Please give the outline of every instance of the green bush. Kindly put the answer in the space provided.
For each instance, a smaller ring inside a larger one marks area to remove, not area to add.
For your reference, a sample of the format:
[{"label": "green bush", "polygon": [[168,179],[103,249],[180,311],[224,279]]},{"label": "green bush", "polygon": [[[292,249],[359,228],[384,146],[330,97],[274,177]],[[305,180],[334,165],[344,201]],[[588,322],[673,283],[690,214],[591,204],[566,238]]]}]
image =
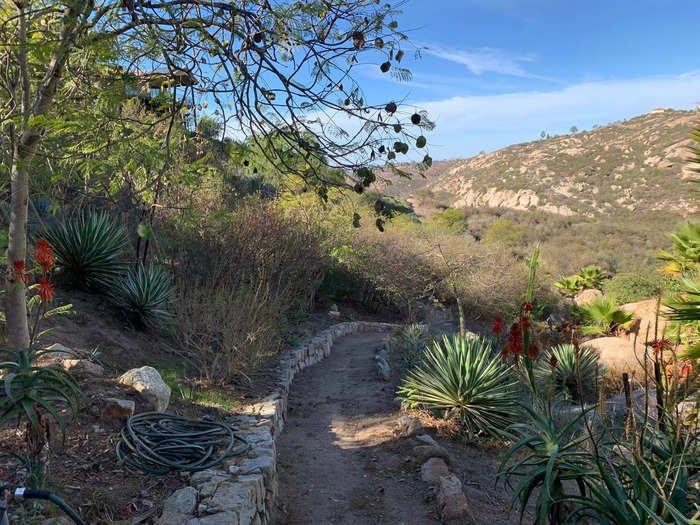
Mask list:
[{"label": "green bush", "polygon": [[[545,356],[537,361],[535,372],[538,383],[546,392],[550,387],[555,396],[575,401],[595,399],[596,387],[596,367],[598,360],[597,354],[592,350],[586,347],[580,348],[578,354],[578,372],[577,368],[575,347],[571,344],[553,346]],[[551,366],[553,357],[556,363],[553,369]]]},{"label": "green bush", "polygon": [[463,429],[470,438],[484,434],[494,437],[502,437],[502,431],[516,418],[518,397],[516,390],[517,383],[514,379],[510,368],[493,349],[491,342],[481,337],[461,338],[458,334],[451,337],[444,336],[442,341],[436,341],[433,347],[426,349],[422,363],[408,373],[399,389],[399,393],[411,406],[442,410],[446,417],[458,417]]},{"label": "green bush", "polygon": [[632,324],[634,317],[632,313],[618,309],[614,298],[606,296],[595,299],[591,304],[580,306],[575,306],[571,309],[571,313],[582,323],[581,333],[588,335],[592,334],[607,335],[613,335],[619,328],[623,329],[628,327]]},{"label": "green bush", "polygon": [[525,236],[524,230],[518,226],[514,225],[511,221],[503,219],[498,219],[490,225],[483,238],[483,242],[489,244],[498,244],[513,247],[519,246],[523,243]]},{"label": "green bush", "polygon": [[617,274],[603,284],[602,290],[604,294],[615,298],[618,303],[622,304],[640,301],[651,298],[669,288],[670,284],[665,276],[658,271],[653,269],[650,269],[637,272],[626,272]]},{"label": "green bush", "polygon": [[139,326],[154,326],[169,321],[172,316],[165,308],[173,296],[174,290],[171,276],[163,267],[152,265],[147,267],[140,263],[137,267],[122,278],[114,282],[108,292],[119,307]]},{"label": "green bush", "polygon": [[453,209],[448,209],[434,215],[430,218],[430,222],[443,228],[449,232],[458,234],[465,233],[468,229],[464,214],[461,210]]},{"label": "green bush", "polygon": [[43,235],[52,247],[58,268],[72,285],[88,288],[106,288],[119,277],[125,269],[125,265],[119,260],[120,253],[127,246],[127,236],[125,228],[120,225],[105,212],[95,212],[89,211],[77,215],[64,221],[48,225],[44,230]]}]

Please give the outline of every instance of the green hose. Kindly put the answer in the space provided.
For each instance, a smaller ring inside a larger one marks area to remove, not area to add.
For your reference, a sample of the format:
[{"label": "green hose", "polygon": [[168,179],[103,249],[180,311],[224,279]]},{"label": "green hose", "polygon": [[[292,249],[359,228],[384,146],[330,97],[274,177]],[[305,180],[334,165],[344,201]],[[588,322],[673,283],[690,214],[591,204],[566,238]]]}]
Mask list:
[{"label": "green hose", "polygon": [[248,442],[236,434],[236,428],[210,420],[194,420],[170,414],[155,412],[147,412],[130,417],[122,431],[116,449],[117,457],[130,470],[141,470],[157,474],[163,474],[179,471],[197,471],[211,468],[226,458],[245,452],[248,448]]}]

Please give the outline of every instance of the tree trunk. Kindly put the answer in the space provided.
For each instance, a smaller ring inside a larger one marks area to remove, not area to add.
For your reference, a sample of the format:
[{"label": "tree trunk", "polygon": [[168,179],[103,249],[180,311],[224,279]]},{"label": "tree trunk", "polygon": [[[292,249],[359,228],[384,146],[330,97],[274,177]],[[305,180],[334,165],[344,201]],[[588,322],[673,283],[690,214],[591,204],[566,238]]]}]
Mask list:
[{"label": "tree trunk", "polygon": [[7,255],[8,263],[7,279],[8,283],[5,303],[6,325],[6,335],[9,345],[19,348],[26,348],[30,343],[26,303],[26,289],[24,281],[17,284],[12,265],[16,261],[25,261],[27,252],[27,216],[29,195],[28,168],[42,135],[42,130],[31,123],[30,117],[42,116],[46,114],[53,98],[70,49],[78,33],[84,29],[75,24],[82,9],[91,9],[90,4],[71,6],[67,7],[63,21],[63,28],[43,78],[39,83],[32,102],[32,80],[27,51],[27,18],[24,2],[15,1],[19,29],[18,33],[17,52],[22,123],[15,136],[11,172],[11,207]]},{"label": "tree trunk", "polygon": [[25,261],[27,249],[27,214],[29,193],[26,166],[31,157],[31,151],[24,150],[21,140],[15,144],[11,172],[11,206],[7,257],[8,265],[7,279],[8,283],[5,303],[6,325],[6,335],[9,345],[16,348],[26,348],[30,344],[26,304],[26,290],[25,283],[21,279],[17,283],[13,273],[13,262],[18,261]]}]

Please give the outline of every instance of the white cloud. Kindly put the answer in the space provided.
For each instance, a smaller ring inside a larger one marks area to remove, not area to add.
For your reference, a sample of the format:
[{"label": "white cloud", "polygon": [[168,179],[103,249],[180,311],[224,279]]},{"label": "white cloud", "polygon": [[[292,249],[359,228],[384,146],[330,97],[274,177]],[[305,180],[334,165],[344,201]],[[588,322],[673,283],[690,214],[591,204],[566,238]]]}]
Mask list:
[{"label": "white cloud", "polygon": [[693,72],[672,77],[659,77],[578,83],[559,90],[530,92],[518,92],[496,95],[472,96],[457,96],[446,99],[417,103],[419,107],[426,109],[438,125],[429,142],[436,145],[435,156],[440,158],[469,156],[481,150],[493,150],[512,143],[534,140],[541,129],[555,134],[565,132],[569,126],[588,127],[596,123],[600,125],[645,113],[657,106],[691,110],[700,100],[700,74]]},{"label": "white cloud", "polygon": [[530,73],[521,64],[535,62],[538,58],[533,54],[515,54],[499,49],[487,47],[478,48],[473,50],[452,49],[435,44],[423,46],[422,52],[448,61],[466,66],[469,71],[476,75],[488,72],[517,77],[538,79],[556,83],[555,80]]},{"label": "white cloud", "polygon": [[456,96],[444,100],[419,103],[437,119],[441,131],[454,131],[477,123],[481,126],[491,127],[498,122],[531,119],[550,121],[559,118],[593,120],[601,118],[615,120],[621,115],[632,116],[640,111],[645,112],[657,106],[691,107],[700,100],[700,74],[600,82],[589,82],[572,85],[560,90],[544,92],[519,92],[496,95],[472,96]]}]

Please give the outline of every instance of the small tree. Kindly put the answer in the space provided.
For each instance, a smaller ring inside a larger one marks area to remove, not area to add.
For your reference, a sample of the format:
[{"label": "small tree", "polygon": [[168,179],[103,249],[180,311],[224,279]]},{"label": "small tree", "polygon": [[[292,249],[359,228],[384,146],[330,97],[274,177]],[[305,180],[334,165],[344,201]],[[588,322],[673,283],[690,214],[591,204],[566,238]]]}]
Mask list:
[{"label": "small tree", "polygon": [[[323,163],[355,175],[353,181],[342,180],[342,185],[361,191],[376,179],[368,166],[382,158],[391,164],[397,153],[406,154],[411,143],[426,145],[421,130],[432,126],[424,113],[400,110],[394,102],[371,104],[366,100],[354,75],[355,65],[369,61],[381,62],[380,71],[404,80],[411,74],[400,66],[406,36],[397,31],[396,12],[390,5],[369,0],[285,2],[262,0],[234,0],[230,2],[125,0],[61,2],[57,0],[15,0],[4,5],[0,33],[0,58],[4,65],[0,73],[1,144],[9,170],[11,197],[8,246],[8,268],[27,259],[27,214],[30,191],[30,166],[48,133],[67,128],[76,135],[94,131],[83,126],[72,128],[74,122],[62,104],[55,104],[57,96],[84,105],[96,91],[120,86],[119,81],[147,82],[157,75],[169,100],[163,120],[172,124],[192,107],[212,105],[226,137],[228,128],[250,138],[276,168],[303,177],[325,200],[329,186],[337,183],[311,167]],[[11,346],[26,347],[29,343],[26,310],[26,286],[9,286],[5,298],[7,336]],[[110,59],[95,64],[92,60],[109,49],[117,51]],[[102,73],[96,82],[86,81],[93,67]],[[163,168],[154,177],[155,194],[161,186]],[[97,152],[115,147],[114,141],[96,148]],[[167,145],[163,166],[173,161]],[[267,137],[273,135],[284,147],[270,144]],[[422,164],[429,167],[433,160],[426,154]],[[134,140],[125,132],[119,141]],[[7,284],[14,282],[11,270],[7,275]]]},{"label": "small tree", "polygon": [[575,126],[571,126],[570,130],[569,128],[570,133],[574,134],[578,132],[578,130],[577,126],[573,125]]}]

